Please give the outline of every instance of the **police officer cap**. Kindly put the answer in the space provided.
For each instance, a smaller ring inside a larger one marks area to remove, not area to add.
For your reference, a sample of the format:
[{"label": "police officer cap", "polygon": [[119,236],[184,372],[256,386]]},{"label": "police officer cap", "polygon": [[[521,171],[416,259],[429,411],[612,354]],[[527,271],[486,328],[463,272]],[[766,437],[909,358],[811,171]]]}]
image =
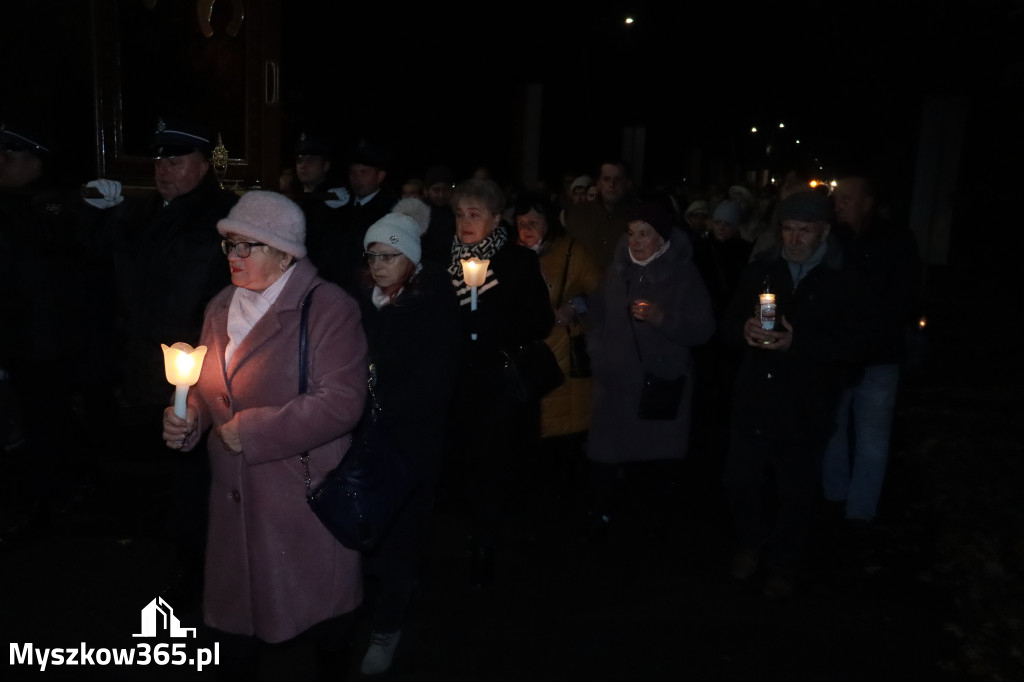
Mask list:
[{"label": "police officer cap", "polygon": [[168,117],[162,117],[158,120],[151,144],[151,150],[154,158],[172,157],[185,155],[194,152],[200,152],[205,158],[210,155],[212,148],[210,133],[202,126],[194,122]]},{"label": "police officer cap", "polygon": [[355,146],[350,155],[349,164],[360,164],[373,167],[379,170],[386,170],[389,162],[389,154],[387,150],[370,140],[366,139],[361,139]]},{"label": "police officer cap", "polygon": [[295,147],[294,154],[296,157],[309,155],[314,156],[318,156],[326,158],[330,158],[330,147],[324,139],[315,133],[303,132],[300,135]]}]

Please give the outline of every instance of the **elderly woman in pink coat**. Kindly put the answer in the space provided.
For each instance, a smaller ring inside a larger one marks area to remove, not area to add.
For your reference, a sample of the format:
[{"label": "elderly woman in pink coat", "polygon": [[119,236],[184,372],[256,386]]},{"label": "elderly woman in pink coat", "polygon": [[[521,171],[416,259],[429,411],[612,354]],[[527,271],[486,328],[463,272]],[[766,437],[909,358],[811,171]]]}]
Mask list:
[{"label": "elderly woman in pink coat", "polygon": [[[306,504],[305,468],[299,457],[306,452],[313,486],[340,462],[350,446],[351,433],[363,412],[366,390],[366,343],[356,302],[335,285],[322,280],[306,257],[304,216],[299,206],[280,194],[256,191],[247,193],[218,225],[233,283],[208,303],[200,342],[208,347],[198,384],[190,391],[185,420],[177,417],[171,408],[165,411],[163,437],[169,447],[188,451],[207,433],[212,476],[203,607],[205,623],[240,645],[242,666],[253,666],[261,643],[281,643],[305,632],[326,633],[359,605],[362,594],[360,555],[338,543]],[[299,394],[299,344],[301,307],[309,292],[307,390]]]}]

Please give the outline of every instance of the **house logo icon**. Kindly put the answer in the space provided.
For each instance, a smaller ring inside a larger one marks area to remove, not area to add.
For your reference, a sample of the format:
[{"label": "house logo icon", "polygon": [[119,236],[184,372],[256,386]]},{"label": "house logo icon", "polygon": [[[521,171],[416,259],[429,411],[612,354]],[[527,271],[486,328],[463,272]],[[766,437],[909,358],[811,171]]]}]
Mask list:
[{"label": "house logo icon", "polygon": [[178,619],[174,614],[173,609],[164,599],[157,597],[141,610],[141,633],[131,635],[136,638],[145,637],[156,637],[160,634],[166,633],[171,637],[196,637],[196,628],[182,628]]}]

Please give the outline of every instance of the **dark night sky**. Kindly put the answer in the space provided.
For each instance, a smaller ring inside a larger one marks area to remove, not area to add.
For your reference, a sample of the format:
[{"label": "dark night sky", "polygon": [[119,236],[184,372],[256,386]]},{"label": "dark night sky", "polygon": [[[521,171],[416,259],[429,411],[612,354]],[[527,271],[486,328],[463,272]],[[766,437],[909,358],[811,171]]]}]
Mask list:
[{"label": "dark night sky", "polygon": [[[543,83],[541,165],[548,178],[564,169],[587,170],[596,156],[619,151],[623,125],[646,126],[648,177],[678,172],[687,153],[699,146],[707,157],[757,159],[765,144],[750,137],[750,125],[773,131],[781,120],[806,152],[833,162],[853,150],[882,159],[906,176],[912,171],[923,103],[934,98],[964,97],[970,105],[966,142],[1004,149],[1018,143],[1019,94],[1024,87],[1024,63],[1019,46],[1024,10],[1023,0],[868,2],[684,3],[603,3],[594,5],[526,1],[498,3],[416,3],[293,1],[282,2],[282,79],[286,141],[309,125],[327,128],[341,141],[369,133],[389,141],[404,164],[396,173],[419,174],[429,162],[446,159],[465,172],[482,162],[510,175],[516,169],[524,84]],[[53,0],[28,3],[0,0],[6,20],[0,24],[0,64],[5,70],[5,91],[0,98],[0,110],[36,102],[86,157],[93,137],[92,87],[85,2]],[[776,154],[785,151],[787,135],[776,139]],[[622,23],[627,14],[638,19],[632,27]]]},{"label": "dark night sky", "polygon": [[[1020,2],[974,2],[922,3],[759,3],[751,6],[728,3],[610,3],[595,11],[577,5],[555,10],[543,3],[523,1],[441,16],[441,6],[428,3],[400,11],[382,4],[314,10],[302,3],[286,6],[284,69],[288,76],[291,125],[327,121],[343,134],[377,129],[412,156],[435,157],[454,147],[465,164],[501,163],[514,155],[522,85],[531,81],[544,83],[542,164],[556,167],[590,162],[595,151],[617,150],[623,124],[646,126],[649,163],[667,168],[692,145],[743,155],[763,148],[750,142],[749,126],[774,127],[782,120],[808,151],[834,158],[854,149],[888,155],[897,163],[913,156],[923,102],[930,98],[993,96],[1022,64],[1011,37],[1021,23]],[[346,94],[355,79],[368,84],[357,98]],[[631,27],[622,22],[627,13],[638,19]],[[324,82],[344,84],[342,88],[323,87]],[[788,136],[775,141],[779,151]]]}]

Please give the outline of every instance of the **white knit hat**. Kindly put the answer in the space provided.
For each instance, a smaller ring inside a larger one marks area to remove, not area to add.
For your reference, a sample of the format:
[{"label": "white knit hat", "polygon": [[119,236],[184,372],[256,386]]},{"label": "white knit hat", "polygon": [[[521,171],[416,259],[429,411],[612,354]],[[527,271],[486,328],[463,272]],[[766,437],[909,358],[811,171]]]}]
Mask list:
[{"label": "white knit hat", "polygon": [[304,243],[305,237],[305,217],[299,206],[286,197],[275,192],[263,191],[249,191],[241,197],[226,217],[217,222],[218,233],[225,236],[230,232],[264,243],[298,259],[305,258],[307,251]]},{"label": "white knit hat", "polygon": [[364,249],[374,242],[389,245],[408,257],[413,264],[418,265],[422,256],[420,236],[429,227],[430,208],[422,201],[415,198],[406,198],[397,202],[390,212],[368,228],[363,241]]}]

